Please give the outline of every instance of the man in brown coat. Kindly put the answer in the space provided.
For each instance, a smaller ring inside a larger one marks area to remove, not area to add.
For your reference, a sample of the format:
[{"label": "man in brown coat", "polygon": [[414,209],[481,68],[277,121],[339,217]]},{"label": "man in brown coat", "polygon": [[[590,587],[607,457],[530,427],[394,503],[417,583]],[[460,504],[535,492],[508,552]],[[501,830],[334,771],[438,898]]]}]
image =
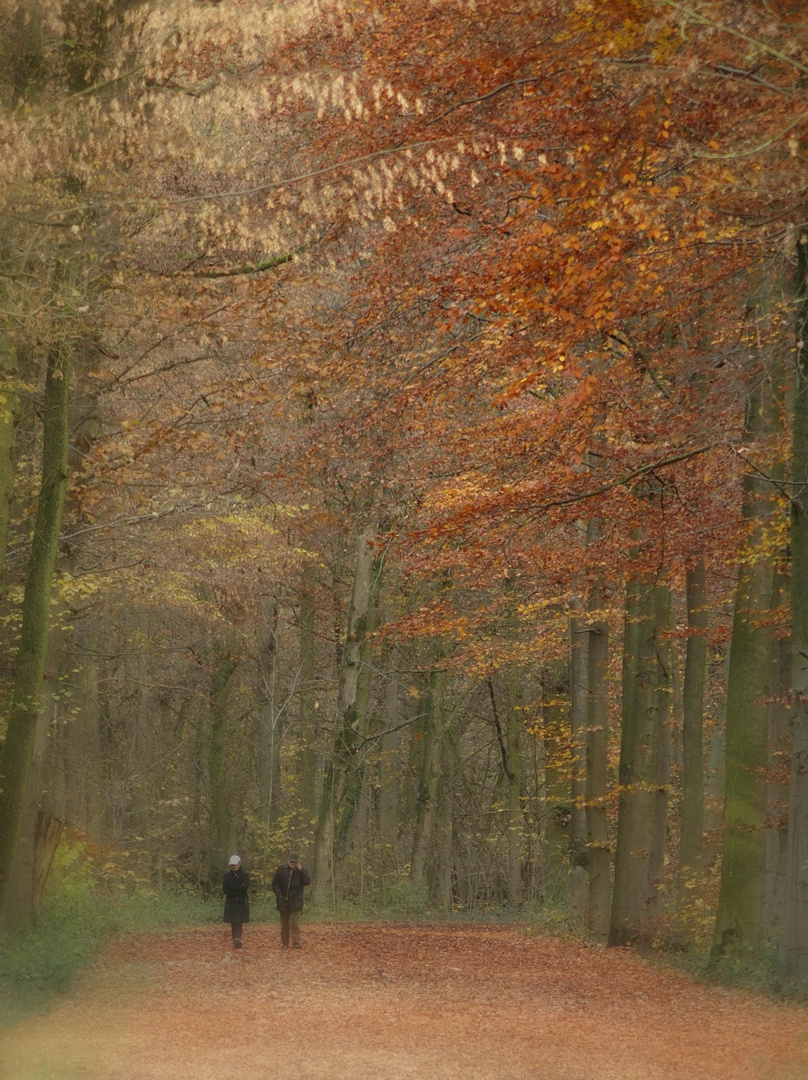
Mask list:
[{"label": "man in brown coat", "polygon": [[272,886],[281,920],[281,944],[284,949],[288,948],[290,941],[293,948],[300,949],[300,916],[303,906],[303,888],[311,884],[310,874],[301,864],[298,852],[290,850],[287,863],[278,867],[273,878]]}]

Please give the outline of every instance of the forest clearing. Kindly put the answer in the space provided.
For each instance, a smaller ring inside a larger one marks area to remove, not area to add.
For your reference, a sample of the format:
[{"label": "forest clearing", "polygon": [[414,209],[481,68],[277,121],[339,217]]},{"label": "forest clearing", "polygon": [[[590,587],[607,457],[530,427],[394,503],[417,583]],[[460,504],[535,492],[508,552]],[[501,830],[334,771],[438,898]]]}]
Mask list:
[{"label": "forest clearing", "polygon": [[652,966],[627,950],[607,950],[534,935],[520,927],[487,925],[321,924],[306,926],[303,950],[280,952],[275,924],[250,925],[242,953],[233,953],[223,927],[119,938],[81,981],[46,1014],[0,1033],[1,1080],[257,1080],[289,1075],[299,1080],[493,1080],[798,1080],[808,1075],[808,1012],[805,1007],[699,985],[684,976]]}]

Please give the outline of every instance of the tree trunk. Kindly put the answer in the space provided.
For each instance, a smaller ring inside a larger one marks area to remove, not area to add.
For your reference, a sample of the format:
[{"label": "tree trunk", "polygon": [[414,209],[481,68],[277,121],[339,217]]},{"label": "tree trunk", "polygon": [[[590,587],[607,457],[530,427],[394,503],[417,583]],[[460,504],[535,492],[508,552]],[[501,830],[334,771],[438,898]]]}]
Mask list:
[{"label": "tree trunk", "polygon": [[588,920],[589,931],[596,940],[605,942],[608,938],[611,885],[610,876],[611,864],[606,803],[608,792],[608,622],[598,619],[591,625],[588,648],[588,673],[589,701],[587,725],[586,822],[589,887]]},{"label": "tree trunk", "polygon": [[399,760],[399,742],[400,734],[398,727],[400,715],[398,684],[395,674],[392,670],[389,674],[383,712],[384,734],[381,739],[379,769],[378,825],[382,850],[383,865],[393,870],[398,869],[398,835],[400,782],[401,768]]},{"label": "tree trunk", "polygon": [[586,735],[588,723],[589,695],[589,663],[588,659],[589,631],[579,615],[570,619],[570,715],[572,760],[571,767],[572,800],[570,830],[571,869],[570,882],[570,908],[577,914],[583,916],[587,909],[587,834],[586,811]]},{"label": "tree trunk", "polygon": [[37,719],[26,804],[22,818],[15,875],[8,894],[8,907],[16,913],[17,925],[24,926],[32,921],[36,911],[35,890],[37,829],[41,810],[50,729],[54,718],[63,649],[64,630],[58,626],[52,627],[49,635],[47,657],[43,676],[39,715]]},{"label": "tree trunk", "polygon": [[787,866],[784,901],[781,967],[786,984],[804,983],[808,978],[808,229],[804,226],[798,231],[796,299],[797,374],[793,410],[791,533],[792,696],[791,715],[791,758]]},{"label": "tree trunk", "polygon": [[520,708],[519,671],[512,668],[507,674],[507,707],[505,737],[505,762],[507,801],[508,856],[507,879],[508,901],[513,907],[523,904],[523,831],[522,778],[522,756],[521,751],[522,715]]},{"label": "tree trunk", "polygon": [[679,864],[679,888],[684,891],[698,877],[702,864],[704,821],[704,771],[703,730],[707,650],[706,634],[708,626],[708,618],[705,569],[703,560],[699,560],[687,573],[686,592],[688,631],[685,659],[683,703],[682,764],[682,798]]},{"label": "tree trunk", "polygon": [[[766,782],[764,776],[768,758],[768,697],[770,686],[773,635],[769,621],[773,584],[772,558],[765,546],[764,521],[771,511],[771,485],[763,478],[750,474],[744,479],[743,515],[752,527],[746,551],[738,570],[727,691],[726,752],[723,865],[712,957],[719,958],[730,944],[740,942],[754,949],[760,944],[765,883],[766,825]],[[747,443],[753,444],[771,428],[770,400],[758,386],[750,397],[745,435]]]},{"label": "tree trunk", "polygon": [[670,643],[664,634],[670,629],[671,613],[671,598],[669,589],[659,585],[654,591],[656,633],[657,679],[655,690],[657,735],[659,744],[657,782],[654,804],[654,830],[648,871],[651,890],[649,906],[649,913],[654,920],[658,920],[662,913],[664,859],[667,843],[669,790],[670,786],[672,742],[670,725],[672,690]]},{"label": "tree trunk", "polygon": [[307,566],[303,572],[299,592],[299,690],[297,767],[299,788],[299,802],[302,822],[301,841],[311,839],[317,814],[318,798],[320,794],[318,779],[322,774],[319,766],[319,727],[318,723],[319,703],[317,696],[316,657],[316,612],[314,590],[315,585],[313,568]]},{"label": "tree trunk", "polygon": [[436,905],[444,911],[451,911],[453,906],[453,793],[450,781],[450,749],[448,740],[443,740],[441,770],[438,794],[438,810],[436,826],[436,867],[434,897]]},{"label": "tree trunk", "polygon": [[564,659],[551,661],[542,671],[542,723],[545,754],[544,849],[542,853],[543,873],[543,890],[545,894],[559,900],[564,899],[568,893],[570,804],[571,798],[570,776],[566,766],[569,753],[569,664]]},{"label": "tree trunk", "polygon": [[650,879],[651,858],[659,777],[659,688],[662,672],[658,652],[655,585],[648,581],[640,580],[628,582],[626,600],[626,624],[624,645],[622,731],[620,756],[618,821],[614,884],[609,935],[609,945],[648,944],[652,931],[649,914],[655,899],[655,890]]},{"label": "tree trunk", "polygon": [[375,529],[366,528],[357,537],[353,586],[344,647],[342,652],[335,722],[334,745],[323,788],[315,840],[312,898],[317,901],[333,889],[335,860],[352,818],[361,789],[360,777],[351,774],[362,767],[366,717],[365,713],[370,677],[368,635],[375,620],[382,562],[376,552]]},{"label": "tree trunk", "polygon": [[217,656],[211,680],[210,703],[210,739],[208,761],[210,804],[210,832],[209,879],[214,884],[226,866],[232,837],[232,830],[225,763],[228,733],[229,695],[230,682],[238,665],[238,658],[228,653]]},{"label": "tree trunk", "polygon": [[[5,587],[5,561],[8,539],[9,520],[14,480],[14,468],[12,451],[18,415],[16,400],[7,395],[0,395],[0,589]],[[5,336],[0,332],[0,373],[13,366],[13,358],[5,347]]]},{"label": "tree trunk", "polygon": [[38,811],[35,835],[32,892],[32,903],[34,914],[38,910],[44,894],[45,887],[50,870],[63,829],[63,822],[45,811]]},{"label": "tree trunk", "polygon": [[280,744],[280,718],[277,703],[278,669],[278,627],[279,605],[276,597],[262,597],[262,628],[259,638],[259,657],[258,670],[260,701],[257,711],[258,761],[257,777],[258,785],[258,821],[267,829],[276,818],[279,800],[280,764],[279,752]]},{"label": "tree trunk", "polygon": [[19,925],[21,914],[7,904],[9,885],[16,871],[21,829],[28,796],[49,633],[51,593],[66,491],[68,468],[70,363],[66,350],[54,348],[48,356],[44,404],[42,480],[22,609],[22,625],[8,725],[0,769],[0,914],[4,928],[13,929]]},{"label": "tree trunk", "polygon": [[[768,932],[780,926],[787,861],[787,816],[789,792],[787,783],[771,778],[767,786],[767,809],[765,891],[762,919],[764,931]],[[768,765],[772,773],[781,775],[789,753],[789,736],[791,673],[791,636],[783,636],[774,642],[772,662],[771,695],[769,707],[769,740]],[[789,602],[789,579],[776,572],[773,608],[778,609]]]},{"label": "tree trunk", "polygon": [[[428,858],[435,838],[435,829],[446,722],[445,694],[448,676],[444,669],[437,667],[430,673],[429,687],[423,731],[424,747],[415,812],[413,848],[410,870],[410,880],[414,888],[418,889],[424,880]],[[440,664],[443,655],[440,649],[435,662]]]}]

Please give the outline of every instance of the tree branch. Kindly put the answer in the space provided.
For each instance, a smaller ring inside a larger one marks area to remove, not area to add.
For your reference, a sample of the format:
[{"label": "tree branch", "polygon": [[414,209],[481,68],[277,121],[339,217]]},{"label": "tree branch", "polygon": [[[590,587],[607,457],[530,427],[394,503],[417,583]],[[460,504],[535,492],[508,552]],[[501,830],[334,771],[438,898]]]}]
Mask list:
[{"label": "tree branch", "polygon": [[306,249],[299,247],[283,255],[255,264],[246,264],[241,266],[226,269],[192,272],[180,272],[184,275],[206,278],[219,278],[252,274],[258,273],[273,269],[284,264],[291,262],[295,255],[299,254]]},{"label": "tree branch", "polygon": [[786,54],[760,40],[717,21],[674,0],[655,0],[655,2],[669,7],[695,22],[702,23],[754,46],[805,74],[808,74],[808,66],[802,64]]}]

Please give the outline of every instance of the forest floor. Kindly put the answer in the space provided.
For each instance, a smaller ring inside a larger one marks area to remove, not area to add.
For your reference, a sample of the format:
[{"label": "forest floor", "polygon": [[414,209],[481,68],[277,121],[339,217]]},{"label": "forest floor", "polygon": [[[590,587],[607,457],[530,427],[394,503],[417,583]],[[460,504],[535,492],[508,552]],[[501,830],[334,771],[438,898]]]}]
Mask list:
[{"label": "forest floor", "polygon": [[226,925],[158,934],[134,934],[117,939],[71,991],[56,1000],[46,1014],[24,1020],[0,1033],[0,1079],[5,1080],[653,1080],[791,1080],[808,1077],[808,1008],[696,983],[624,950],[608,950],[532,935],[529,928],[510,925],[303,924],[303,949],[281,952],[275,925],[255,924],[245,927],[245,948],[234,953]]}]

